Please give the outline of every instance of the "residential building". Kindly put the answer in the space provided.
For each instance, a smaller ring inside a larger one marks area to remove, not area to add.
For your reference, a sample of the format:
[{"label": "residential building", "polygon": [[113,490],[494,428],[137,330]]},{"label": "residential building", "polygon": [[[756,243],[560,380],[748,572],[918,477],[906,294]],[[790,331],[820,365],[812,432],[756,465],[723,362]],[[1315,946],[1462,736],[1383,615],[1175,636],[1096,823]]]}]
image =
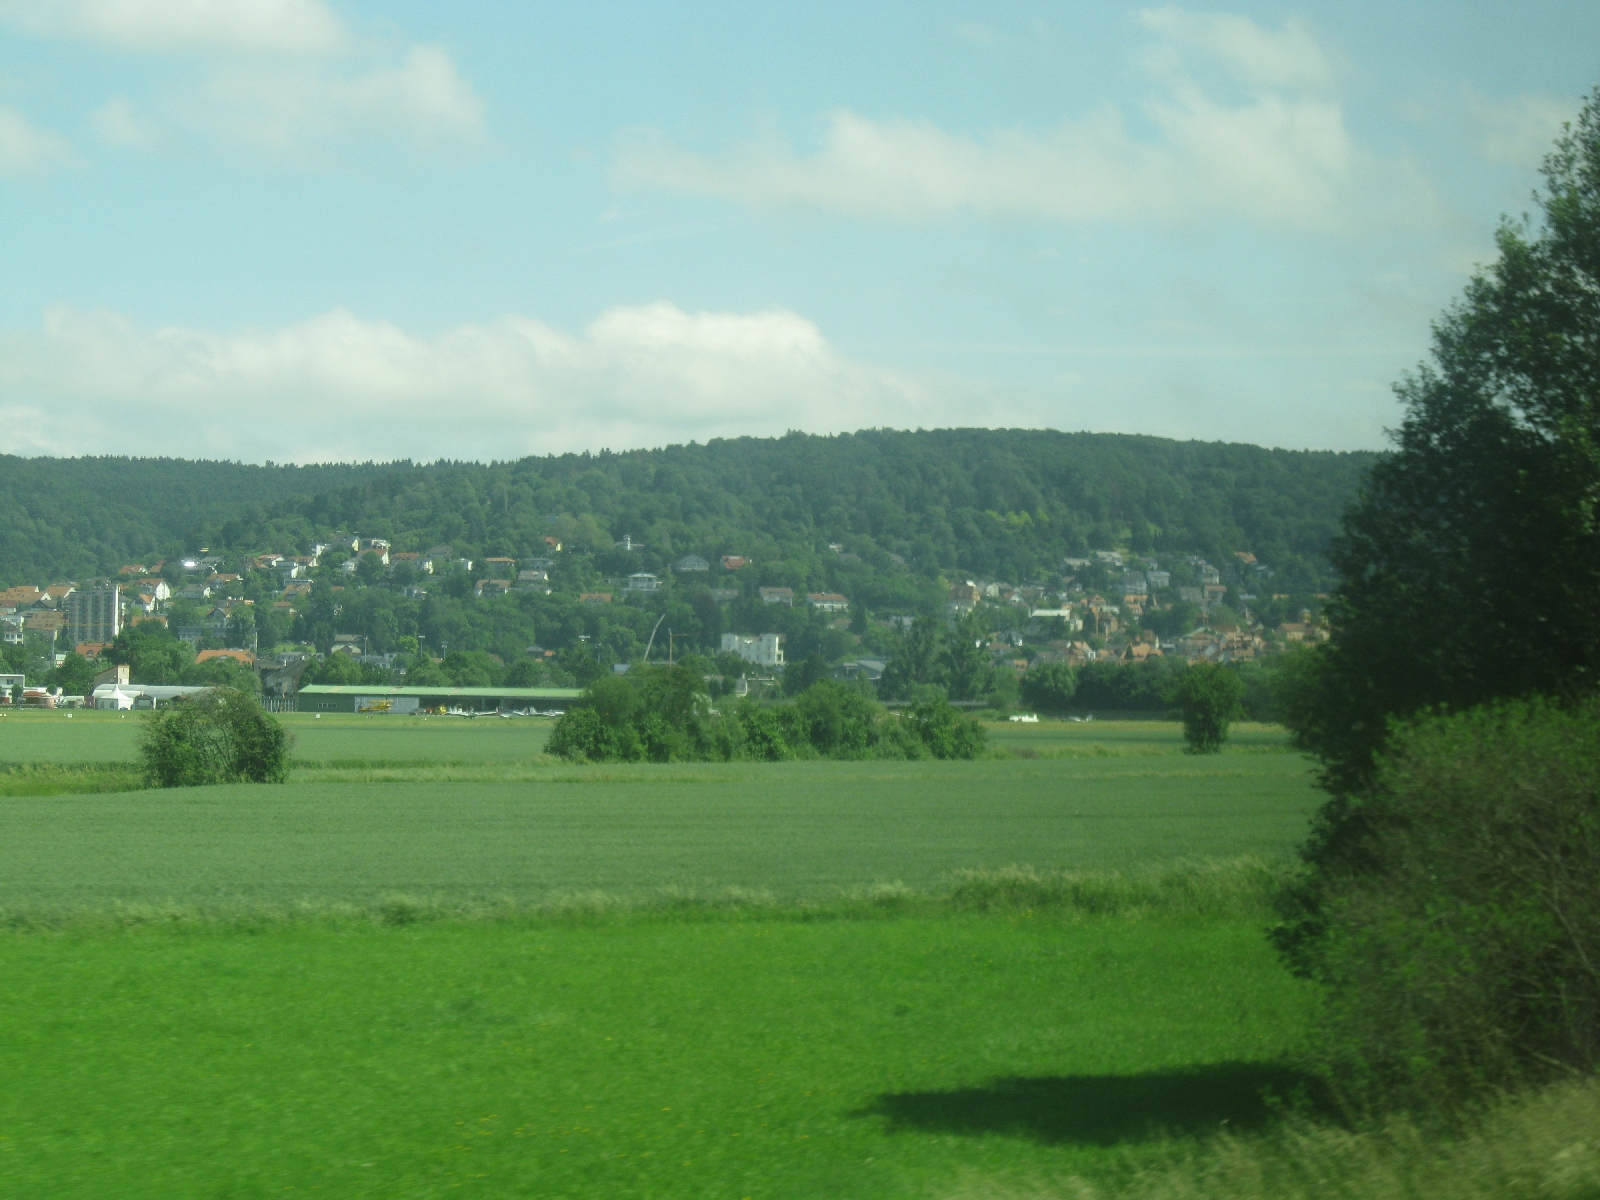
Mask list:
[{"label": "residential building", "polygon": [[518,590],[529,591],[539,591],[549,595],[551,590],[547,571],[539,569],[530,569],[517,572],[515,585]]},{"label": "residential building", "polygon": [[980,589],[970,580],[963,583],[952,585],[950,589],[948,606],[952,611],[969,612],[976,608],[982,598]]},{"label": "residential building", "polygon": [[782,646],[784,635],[773,633],[750,635],[726,633],[722,635],[722,652],[736,654],[744,660],[763,666],[782,666],[785,662]]},{"label": "residential building", "polygon": [[640,572],[629,575],[623,590],[627,592],[653,592],[660,589],[660,581],[658,577],[650,573]]},{"label": "residential building", "polygon": [[115,640],[122,627],[121,614],[121,587],[115,583],[104,587],[79,590],[70,593],[66,599],[66,617],[67,641],[71,644],[82,642],[108,643]]},{"label": "residential building", "polygon": [[511,581],[504,579],[484,579],[477,581],[475,588],[475,595],[485,597],[491,597],[503,595],[511,590]]},{"label": "residential building", "polygon": [[758,589],[760,598],[764,604],[782,604],[792,606],[794,602],[794,593],[792,589],[787,587],[762,587]]},{"label": "residential building", "polygon": [[880,678],[887,665],[886,660],[866,658],[842,663],[834,672],[835,677],[846,681],[862,678],[875,682]]},{"label": "residential building", "polygon": [[726,603],[736,601],[740,595],[739,590],[730,588],[711,588],[710,595],[716,603]]},{"label": "residential building", "polygon": [[1203,589],[1205,603],[1220,603],[1226,596],[1228,589],[1219,583],[1207,583]]},{"label": "residential building", "polygon": [[709,570],[710,565],[707,560],[697,555],[690,554],[679,559],[673,563],[673,570],[680,572],[704,572]]},{"label": "residential building", "polygon": [[746,557],[737,555],[725,555],[721,557],[721,564],[723,569],[732,571],[741,569],[749,564],[749,561]]},{"label": "residential building", "polygon": [[516,573],[516,560],[512,558],[500,556],[502,557],[492,557],[484,559],[485,569],[495,576],[503,578],[514,578]]},{"label": "residential building", "polygon": [[1146,572],[1145,576],[1148,586],[1152,590],[1161,590],[1171,586],[1171,576],[1169,572],[1162,570],[1151,570]]},{"label": "residential building", "polygon": [[45,598],[44,590],[28,585],[21,585],[0,591],[0,606],[11,607],[21,609],[35,606]]},{"label": "residential building", "polygon": [[581,593],[578,600],[583,603],[600,604],[609,604],[613,602],[613,597],[612,593],[597,592],[595,593]]},{"label": "residential building", "polygon": [[1180,600],[1189,603],[1200,603],[1204,601],[1204,594],[1201,588],[1179,586],[1177,590]]},{"label": "residential building", "polygon": [[824,612],[846,612],[849,608],[849,603],[846,597],[841,594],[829,593],[807,593],[807,605],[816,610]]},{"label": "residential building", "polygon": [[197,655],[195,661],[197,665],[213,659],[229,659],[253,668],[257,657],[251,651],[240,649],[210,649],[200,651]]}]

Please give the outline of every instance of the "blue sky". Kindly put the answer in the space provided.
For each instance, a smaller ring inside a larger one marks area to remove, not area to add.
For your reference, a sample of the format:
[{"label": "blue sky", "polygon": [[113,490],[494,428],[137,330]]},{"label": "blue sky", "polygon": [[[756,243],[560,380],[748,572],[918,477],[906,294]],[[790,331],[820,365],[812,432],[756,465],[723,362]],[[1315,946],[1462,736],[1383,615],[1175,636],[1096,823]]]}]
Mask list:
[{"label": "blue sky", "polygon": [[1108,430],[1297,447],[1375,448],[1399,415],[1390,385],[1427,352],[1430,321],[1490,255],[1499,215],[1527,210],[1540,156],[1600,77],[1600,7],[1590,3],[1235,6],[1013,4],[591,5],[366,3],[338,0],[0,0],[0,452],[159,454],[277,460],[487,458],[804,430],[979,425]]}]

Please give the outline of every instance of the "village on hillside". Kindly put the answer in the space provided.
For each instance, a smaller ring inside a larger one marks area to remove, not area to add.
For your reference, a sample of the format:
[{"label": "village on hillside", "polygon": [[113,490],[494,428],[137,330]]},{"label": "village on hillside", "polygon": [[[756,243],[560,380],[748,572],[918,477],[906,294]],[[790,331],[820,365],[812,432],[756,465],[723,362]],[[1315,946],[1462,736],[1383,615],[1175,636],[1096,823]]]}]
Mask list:
[{"label": "village on hillside", "polygon": [[[217,684],[249,687],[275,708],[330,707],[325,696],[309,705],[303,687],[444,695],[449,689],[479,692],[472,700],[529,709],[541,694],[583,685],[604,672],[695,656],[712,681],[737,679],[738,695],[774,682],[800,658],[823,664],[832,677],[879,685],[900,640],[920,621],[972,630],[1000,684],[993,696],[951,696],[969,703],[1006,700],[1005,685],[1046,664],[1250,661],[1329,637],[1317,597],[1272,592],[1272,569],[1245,550],[1220,567],[1195,554],[1163,555],[1105,549],[1061,561],[1059,575],[1030,583],[971,578],[933,580],[918,611],[881,611],[840,592],[807,590],[770,581],[757,563],[742,555],[681,555],[662,573],[640,570],[608,577],[563,569],[562,543],[551,537],[538,558],[465,557],[448,545],[401,551],[384,538],[339,534],[291,553],[201,553],[174,560],[124,564],[109,577],[12,587],[0,592],[5,672],[0,674],[0,704],[143,708]],[[832,542],[826,551],[842,565],[861,558]],[[626,555],[644,548],[626,536],[616,546]]]}]

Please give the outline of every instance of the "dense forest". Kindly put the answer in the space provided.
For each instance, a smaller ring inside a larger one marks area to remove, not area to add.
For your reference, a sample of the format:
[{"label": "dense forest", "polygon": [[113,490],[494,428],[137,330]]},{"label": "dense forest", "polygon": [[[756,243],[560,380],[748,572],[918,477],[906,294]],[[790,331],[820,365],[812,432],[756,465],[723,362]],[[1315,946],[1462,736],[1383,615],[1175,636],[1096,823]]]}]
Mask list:
[{"label": "dense forest", "polygon": [[[106,574],[123,563],[201,550],[293,552],[337,529],[391,540],[398,551],[449,543],[461,557],[541,555],[547,535],[590,555],[599,570],[663,570],[677,555],[743,554],[766,564],[785,563],[784,581],[826,583],[827,542],[839,543],[867,569],[899,558],[916,575],[963,574],[1021,582],[1058,568],[1063,557],[1115,546],[1141,551],[1194,552],[1218,559],[1246,549],[1273,568],[1283,590],[1319,591],[1330,582],[1323,550],[1374,456],[1101,434],[963,429],[727,440],[624,453],[572,454],[485,465],[469,463],[262,466],[177,460],[0,458],[0,498],[9,516],[0,533],[0,583],[10,584]],[[613,546],[626,535],[639,547],[623,557]]]},{"label": "dense forest", "polygon": [[255,466],[228,462],[119,458],[26,458],[0,454],[0,584],[8,586],[52,580],[83,579],[110,572],[127,561],[172,557],[190,547],[202,533],[250,505],[270,504],[347,485],[393,471],[388,465]]}]

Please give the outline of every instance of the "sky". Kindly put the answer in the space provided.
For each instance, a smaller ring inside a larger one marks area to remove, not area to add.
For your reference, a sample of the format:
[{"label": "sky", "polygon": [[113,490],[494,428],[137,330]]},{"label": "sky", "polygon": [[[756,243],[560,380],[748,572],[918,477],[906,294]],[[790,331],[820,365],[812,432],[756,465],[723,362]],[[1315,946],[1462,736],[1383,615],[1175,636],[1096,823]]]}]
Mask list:
[{"label": "sky", "polygon": [[1530,210],[1542,155],[1600,80],[1600,5],[1589,2],[1254,4],[1226,8],[1066,3],[720,4],[373,3],[366,0],[0,0],[0,453],[151,454],[261,461],[495,459],[805,431],[972,426],[1108,431],[1322,449],[1380,448],[1401,414],[1392,385],[1428,354],[1431,323],[1493,255],[1496,225]]}]

